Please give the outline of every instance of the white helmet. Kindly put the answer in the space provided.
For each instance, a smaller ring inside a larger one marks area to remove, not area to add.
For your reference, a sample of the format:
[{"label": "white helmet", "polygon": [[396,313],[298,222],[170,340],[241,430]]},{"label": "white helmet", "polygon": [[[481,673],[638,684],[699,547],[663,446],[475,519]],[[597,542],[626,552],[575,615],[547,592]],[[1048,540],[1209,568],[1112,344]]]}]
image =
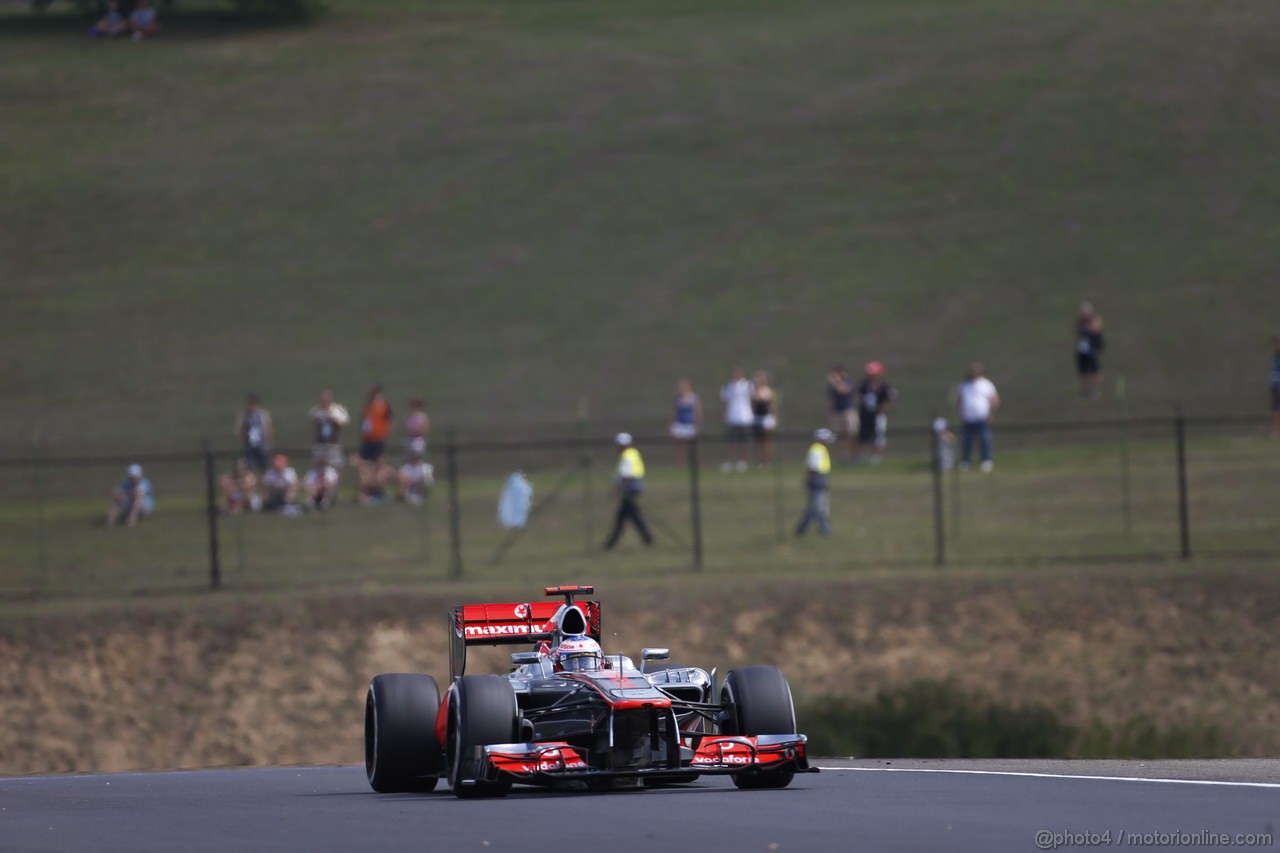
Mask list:
[{"label": "white helmet", "polygon": [[557,671],[577,672],[600,671],[603,661],[602,649],[597,642],[586,636],[572,636],[564,639],[556,649],[553,656],[554,666]]},{"label": "white helmet", "polygon": [[633,438],[629,433],[621,432],[616,435],[614,441],[617,446],[624,447],[630,446],[633,442]]}]

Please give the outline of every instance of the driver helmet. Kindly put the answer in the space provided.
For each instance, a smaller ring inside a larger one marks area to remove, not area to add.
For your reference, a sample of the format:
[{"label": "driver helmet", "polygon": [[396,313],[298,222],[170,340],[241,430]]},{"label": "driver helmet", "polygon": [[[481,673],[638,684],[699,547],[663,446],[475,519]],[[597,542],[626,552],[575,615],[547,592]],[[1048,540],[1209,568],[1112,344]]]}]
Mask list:
[{"label": "driver helmet", "polygon": [[554,654],[554,662],[556,671],[576,672],[599,671],[602,667],[603,657],[601,647],[597,642],[586,636],[571,636],[564,639],[559,645]]}]

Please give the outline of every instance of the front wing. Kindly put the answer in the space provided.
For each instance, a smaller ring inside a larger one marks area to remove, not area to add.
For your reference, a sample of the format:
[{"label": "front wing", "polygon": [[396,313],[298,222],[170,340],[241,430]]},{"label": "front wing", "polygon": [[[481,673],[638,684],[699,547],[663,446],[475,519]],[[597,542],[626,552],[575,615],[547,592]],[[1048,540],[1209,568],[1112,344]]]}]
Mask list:
[{"label": "front wing", "polygon": [[663,763],[641,768],[609,769],[589,766],[585,749],[562,742],[515,743],[477,746],[470,766],[476,771],[473,780],[492,780],[506,773],[518,781],[543,783],[576,779],[657,776],[688,774],[730,774],[773,769],[792,769],[798,772],[819,772],[808,765],[806,748],[807,736],[800,734],[750,736],[706,735],[689,735],[682,738],[679,765]]}]

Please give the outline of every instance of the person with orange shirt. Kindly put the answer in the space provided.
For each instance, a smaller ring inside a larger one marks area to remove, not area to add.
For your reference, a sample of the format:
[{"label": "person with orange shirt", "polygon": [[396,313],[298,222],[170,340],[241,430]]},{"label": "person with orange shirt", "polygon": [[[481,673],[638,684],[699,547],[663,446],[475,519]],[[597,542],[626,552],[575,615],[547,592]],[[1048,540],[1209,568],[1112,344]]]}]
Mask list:
[{"label": "person with orange shirt", "polygon": [[370,389],[363,412],[361,427],[361,442],[357,462],[360,478],[360,490],[359,501],[364,502],[375,502],[381,497],[390,474],[384,459],[386,443],[395,416],[380,384],[376,384]]}]

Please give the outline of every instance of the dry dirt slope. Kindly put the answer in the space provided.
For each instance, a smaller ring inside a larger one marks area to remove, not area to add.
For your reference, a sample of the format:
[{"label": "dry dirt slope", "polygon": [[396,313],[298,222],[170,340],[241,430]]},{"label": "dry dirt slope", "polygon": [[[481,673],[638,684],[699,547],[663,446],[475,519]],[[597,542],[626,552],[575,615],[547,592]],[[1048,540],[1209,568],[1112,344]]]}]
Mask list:
[{"label": "dry dirt slope", "polygon": [[[783,664],[798,693],[863,697],[922,678],[947,679],[1010,701],[1041,701],[1061,709],[1070,723],[1117,722],[1143,713],[1168,726],[1209,721],[1226,731],[1239,754],[1264,755],[1280,752],[1280,649],[1274,641],[1280,580],[1258,567],[1196,573],[1168,568],[993,578],[944,576],[885,577],[740,586],[725,594],[710,581],[674,587],[602,585],[608,643],[634,653],[642,643],[669,642],[677,659],[723,667],[746,662]],[[263,603],[216,601],[169,610],[16,620],[0,638],[0,774],[226,765],[359,761],[363,693],[370,675],[383,671],[446,672],[444,613],[454,598],[516,600],[511,590],[452,592],[446,589]]]}]

